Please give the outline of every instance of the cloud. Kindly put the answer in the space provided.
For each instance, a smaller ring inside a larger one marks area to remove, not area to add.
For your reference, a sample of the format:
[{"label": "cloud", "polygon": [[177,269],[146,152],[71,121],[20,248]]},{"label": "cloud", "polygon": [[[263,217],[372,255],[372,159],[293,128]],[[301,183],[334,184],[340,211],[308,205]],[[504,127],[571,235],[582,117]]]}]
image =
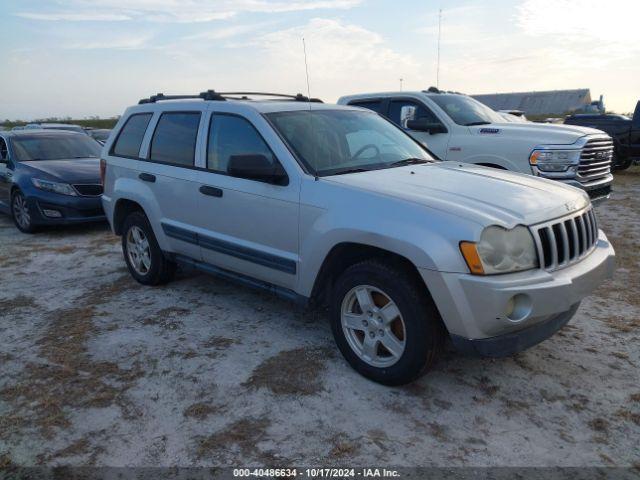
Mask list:
[{"label": "cloud", "polygon": [[65,49],[84,50],[101,50],[105,49],[126,50],[135,50],[145,48],[152,37],[151,35],[125,35],[108,39],[102,37],[99,41],[76,43],[71,43],[64,46]]},{"label": "cloud", "polygon": [[100,22],[130,20],[165,23],[198,23],[229,19],[240,13],[278,13],[327,9],[349,9],[359,4],[363,0],[315,0],[290,2],[277,0],[220,0],[216,1],[206,0],[104,0],[99,3],[99,9],[97,13],[95,2],[86,0],[71,0],[65,3],[67,8],[49,12],[22,11],[15,15],[28,19],[43,21],[87,21]]}]

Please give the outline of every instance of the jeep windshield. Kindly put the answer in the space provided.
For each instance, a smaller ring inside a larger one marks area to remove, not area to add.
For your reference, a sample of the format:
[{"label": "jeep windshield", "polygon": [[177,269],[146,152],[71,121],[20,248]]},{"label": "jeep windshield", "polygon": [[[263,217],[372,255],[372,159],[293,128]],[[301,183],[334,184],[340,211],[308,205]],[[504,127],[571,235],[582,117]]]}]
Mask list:
[{"label": "jeep windshield", "polygon": [[45,134],[23,135],[17,136],[12,139],[12,148],[18,161],[63,160],[81,158],[96,158],[100,156],[101,147],[95,140],[85,134],[76,133],[78,134]]},{"label": "jeep windshield", "polygon": [[433,157],[415,141],[393,124],[372,112],[349,110],[300,110],[267,114],[268,118],[298,158],[312,174],[319,176],[335,175],[381,169],[434,161]]},{"label": "jeep windshield", "polygon": [[484,125],[495,123],[505,123],[505,119],[492,109],[472,98],[464,95],[440,94],[430,95],[429,99],[436,103],[456,124],[465,126]]}]

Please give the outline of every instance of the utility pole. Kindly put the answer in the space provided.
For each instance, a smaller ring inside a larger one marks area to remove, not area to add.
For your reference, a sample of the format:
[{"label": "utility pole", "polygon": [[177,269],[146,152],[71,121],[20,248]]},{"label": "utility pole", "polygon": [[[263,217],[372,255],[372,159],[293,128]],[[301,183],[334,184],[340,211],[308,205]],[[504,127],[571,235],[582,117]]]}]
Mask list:
[{"label": "utility pole", "polygon": [[400,85],[400,91],[402,91],[403,82],[403,78],[401,78],[399,79]]},{"label": "utility pole", "polygon": [[438,35],[437,50],[437,59],[436,88],[439,88],[439,81],[440,61],[441,39],[441,27],[442,13],[442,9],[439,9]]}]

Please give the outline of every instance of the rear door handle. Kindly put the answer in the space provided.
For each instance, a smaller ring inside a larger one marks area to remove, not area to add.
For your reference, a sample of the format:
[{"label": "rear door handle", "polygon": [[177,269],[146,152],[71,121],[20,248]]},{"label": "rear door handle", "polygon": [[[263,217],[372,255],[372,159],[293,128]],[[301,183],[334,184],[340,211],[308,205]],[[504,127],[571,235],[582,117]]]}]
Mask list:
[{"label": "rear door handle", "polygon": [[156,179],[156,178],[154,175],[146,173],[141,173],[140,172],[139,177],[141,180],[153,183],[155,183]]},{"label": "rear door handle", "polygon": [[199,188],[200,192],[205,195],[216,197],[218,197],[218,198],[223,196],[223,190],[215,187],[204,185]]}]

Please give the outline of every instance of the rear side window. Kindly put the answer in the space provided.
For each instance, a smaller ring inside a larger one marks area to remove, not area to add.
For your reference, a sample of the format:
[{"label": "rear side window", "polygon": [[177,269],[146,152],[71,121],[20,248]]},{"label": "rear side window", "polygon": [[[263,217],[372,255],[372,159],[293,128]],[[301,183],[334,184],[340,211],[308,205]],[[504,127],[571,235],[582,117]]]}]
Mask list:
[{"label": "rear side window", "polygon": [[138,158],[140,149],[147,127],[152,116],[151,112],[143,114],[135,114],[129,117],[119,134],[115,144],[112,150],[113,155],[127,157],[131,157]]},{"label": "rear side window", "polygon": [[257,131],[249,121],[240,117],[229,115],[213,115],[209,133],[207,159],[207,168],[213,171],[227,173],[230,157],[238,155],[264,155],[274,164],[278,161]]},{"label": "rear side window", "polygon": [[185,166],[194,166],[194,161],[197,136],[201,113],[199,112],[170,112],[163,113],[159,120],[151,142],[150,160],[159,162]]},{"label": "rear side window", "polygon": [[349,105],[359,107],[366,108],[373,111],[378,113],[382,113],[382,100],[375,100],[373,101],[357,101],[349,103]]}]

